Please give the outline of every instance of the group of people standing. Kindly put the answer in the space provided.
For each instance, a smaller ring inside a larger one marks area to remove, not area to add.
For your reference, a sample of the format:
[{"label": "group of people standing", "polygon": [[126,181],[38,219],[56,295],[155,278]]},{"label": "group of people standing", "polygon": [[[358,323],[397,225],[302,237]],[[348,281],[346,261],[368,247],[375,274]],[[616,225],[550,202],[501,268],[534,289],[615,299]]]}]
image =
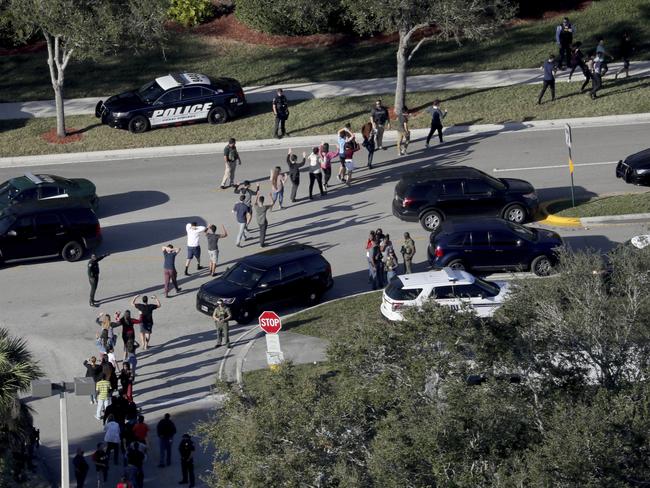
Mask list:
[{"label": "group of people standing", "polygon": [[[365,245],[365,250],[368,267],[368,280],[373,290],[384,288],[398,273],[399,264],[397,255],[389,234],[384,234],[383,229],[379,228],[370,232]],[[412,261],[416,251],[415,243],[408,232],[404,232],[404,240],[400,249],[404,267],[404,273],[408,274],[412,272]]]}]

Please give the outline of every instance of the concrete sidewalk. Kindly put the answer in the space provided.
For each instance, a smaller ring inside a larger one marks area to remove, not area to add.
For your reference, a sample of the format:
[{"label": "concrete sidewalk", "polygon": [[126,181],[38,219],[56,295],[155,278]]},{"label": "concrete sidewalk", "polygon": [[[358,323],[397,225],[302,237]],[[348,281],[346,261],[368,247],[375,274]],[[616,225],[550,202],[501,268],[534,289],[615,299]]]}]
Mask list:
[{"label": "concrete sidewalk", "polygon": [[[283,88],[289,100],[303,100],[341,96],[357,96],[390,93],[395,91],[396,77],[371,79],[297,83],[267,86],[259,86],[245,87],[246,98],[250,103],[271,102],[277,88]],[[536,68],[524,69],[502,70],[409,76],[407,88],[408,92],[419,92],[436,90],[465,88],[472,89],[482,89],[521,84],[536,84],[542,82],[542,70]],[[8,103],[0,103],[0,120],[51,117],[55,116],[54,100]],[[65,115],[78,115],[93,114],[98,101],[114,94],[107,94],[107,96],[65,100]],[[631,72],[634,77],[650,77],[650,61],[631,62]],[[621,68],[621,63],[610,63],[607,79],[613,79],[614,74]],[[558,71],[557,81],[568,81],[568,71]],[[571,81],[583,82],[582,73],[577,69]]]}]

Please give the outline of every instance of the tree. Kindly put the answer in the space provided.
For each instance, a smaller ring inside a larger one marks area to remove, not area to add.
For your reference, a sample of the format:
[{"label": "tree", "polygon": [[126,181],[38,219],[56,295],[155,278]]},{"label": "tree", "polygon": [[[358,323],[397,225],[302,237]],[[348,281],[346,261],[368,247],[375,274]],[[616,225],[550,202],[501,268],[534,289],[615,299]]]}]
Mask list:
[{"label": "tree", "polygon": [[[397,78],[394,109],[397,115],[401,114],[405,101],[408,63],[426,40],[456,39],[456,41],[481,39],[493,33],[504,21],[512,16],[513,10],[506,0],[380,0],[367,2],[359,9],[356,0],[342,0],[355,30],[362,35],[380,32],[390,33],[398,32],[399,38],[396,54],[397,66]],[[413,46],[413,42],[419,36],[418,42]]]},{"label": "tree", "polygon": [[57,136],[62,137],[66,136],[63,95],[66,68],[73,57],[78,60],[97,60],[126,48],[136,54],[140,49],[161,46],[165,36],[163,23],[166,17],[167,0],[115,0],[111,1],[91,0],[8,0],[10,10],[16,23],[21,26],[30,28],[32,32],[40,32],[46,41],[48,52],[47,62],[55,99],[57,118]]}]

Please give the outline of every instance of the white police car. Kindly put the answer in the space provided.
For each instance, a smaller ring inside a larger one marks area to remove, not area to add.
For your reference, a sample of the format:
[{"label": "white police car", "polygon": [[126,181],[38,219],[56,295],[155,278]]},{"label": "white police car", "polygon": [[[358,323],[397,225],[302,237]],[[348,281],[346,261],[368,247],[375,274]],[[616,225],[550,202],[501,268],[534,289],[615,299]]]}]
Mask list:
[{"label": "white police car", "polygon": [[245,112],[246,108],[246,100],[240,82],[230,78],[210,78],[206,75],[194,73],[176,73],[157,78],[138,89],[113,96],[105,101],[99,101],[95,110],[95,116],[110,127],[126,129],[134,133],[141,133],[153,127],[157,127],[205,121],[215,124],[222,123]]},{"label": "white police car", "polygon": [[382,314],[390,320],[395,321],[405,320],[402,314],[403,307],[421,307],[427,300],[433,300],[438,304],[460,310],[465,303],[476,312],[479,317],[491,316],[499,308],[508,292],[508,283],[503,281],[489,282],[476,277],[464,271],[447,268],[441,270],[401,275],[394,278],[384,290],[380,309]]}]

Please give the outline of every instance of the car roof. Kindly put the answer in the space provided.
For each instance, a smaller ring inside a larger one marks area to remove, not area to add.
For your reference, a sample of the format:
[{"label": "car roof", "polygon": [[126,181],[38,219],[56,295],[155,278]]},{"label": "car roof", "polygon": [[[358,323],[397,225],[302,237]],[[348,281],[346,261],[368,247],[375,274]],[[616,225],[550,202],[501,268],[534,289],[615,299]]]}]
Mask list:
[{"label": "car roof", "polygon": [[629,165],[642,164],[650,164],[650,148],[631,155],[626,158],[624,162]]},{"label": "car roof", "polygon": [[445,286],[451,284],[472,284],[475,280],[474,276],[465,271],[459,270],[455,270],[446,267],[441,270],[399,275],[398,278],[402,281],[404,288],[431,286]]},{"label": "car roof", "polygon": [[30,201],[13,205],[4,209],[0,212],[0,216],[12,215],[18,217],[27,213],[38,213],[43,211],[60,210],[73,208],[78,209],[89,209],[92,213],[92,206],[84,199],[73,197],[68,198],[60,198],[40,200],[30,200]]},{"label": "car roof", "polygon": [[433,180],[440,180],[475,177],[480,174],[483,174],[478,169],[466,166],[455,166],[453,167],[441,167],[418,170],[404,174],[401,178],[402,181],[411,183],[426,182]]},{"label": "car roof", "polygon": [[20,190],[26,189],[41,185],[45,183],[53,183],[57,181],[57,177],[47,174],[41,174],[35,175],[31,173],[27,172],[24,175],[10,179],[10,184],[16,188]]},{"label": "car roof", "polygon": [[441,223],[439,235],[445,232],[445,234],[457,232],[470,231],[479,231],[483,230],[487,231],[495,229],[500,229],[508,227],[508,222],[504,219],[496,217],[482,217],[479,219],[462,219],[446,220]]},{"label": "car roof", "polygon": [[175,73],[156,78],[156,83],[165,90],[168,90],[172,88],[189,85],[210,85],[210,81],[209,77],[203,74],[197,73],[186,72],[184,73]]},{"label": "car roof", "polygon": [[310,256],[322,254],[320,250],[312,246],[300,244],[292,244],[261,252],[244,258],[239,262],[261,269],[266,269]]}]

